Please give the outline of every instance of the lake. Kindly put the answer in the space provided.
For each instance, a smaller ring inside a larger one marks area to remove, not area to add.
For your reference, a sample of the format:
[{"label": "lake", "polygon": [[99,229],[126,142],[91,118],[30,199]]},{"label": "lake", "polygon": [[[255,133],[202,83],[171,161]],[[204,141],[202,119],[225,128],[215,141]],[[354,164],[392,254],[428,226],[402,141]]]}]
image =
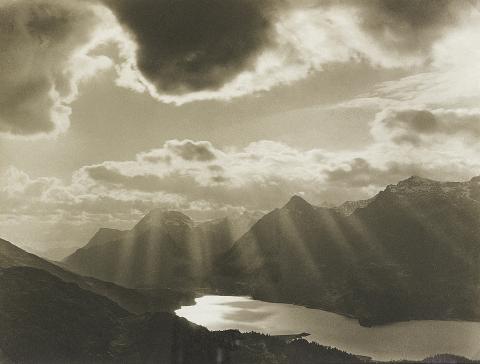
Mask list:
[{"label": "lake", "polygon": [[253,331],[269,334],[295,334],[305,332],[312,334],[306,339],[328,346],[332,346],[351,353],[368,356],[378,360],[392,360],[405,359],[418,360],[435,354],[444,353],[456,354],[473,359],[480,359],[480,323],[453,321],[411,321],[370,328],[360,326],[357,321],[340,315],[316,309],[311,309],[296,305],[264,302],[245,297],[208,295],[196,299],[195,305],[181,307],[176,314],[211,330],[237,329],[243,332]]}]

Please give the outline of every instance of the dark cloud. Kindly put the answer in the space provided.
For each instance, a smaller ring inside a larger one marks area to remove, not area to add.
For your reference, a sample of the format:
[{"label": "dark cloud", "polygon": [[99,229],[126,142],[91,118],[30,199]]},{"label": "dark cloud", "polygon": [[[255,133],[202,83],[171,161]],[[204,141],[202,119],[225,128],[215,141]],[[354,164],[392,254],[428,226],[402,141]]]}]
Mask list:
[{"label": "dark cloud", "polygon": [[464,138],[476,138],[480,137],[480,115],[476,111],[471,112],[464,110],[413,110],[408,109],[406,110],[387,110],[379,114],[373,125],[373,132],[377,139],[388,139],[397,144],[410,144],[416,146],[427,143],[431,143],[433,138],[442,138],[458,135]]},{"label": "dark cloud", "polygon": [[111,8],[119,20],[133,36],[137,44],[137,63],[141,73],[161,91],[181,94],[186,92],[218,88],[251,65],[256,55],[266,47],[271,40],[273,1],[269,0],[102,0],[105,4]]},{"label": "dark cloud", "polygon": [[[362,189],[374,187],[378,191],[388,185],[393,184],[412,176],[418,176],[427,177],[436,180],[452,180],[462,178],[472,175],[472,167],[460,162],[455,164],[447,162],[442,164],[442,160],[428,161],[419,157],[413,161],[398,161],[390,160],[381,167],[364,158],[354,158],[345,165],[339,166],[326,172],[326,181],[332,192],[336,189],[337,193],[345,194],[351,191],[357,191],[356,195],[354,199],[358,199],[358,191]],[[373,197],[372,193],[364,197]]]},{"label": "dark cloud", "polygon": [[386,128],[393,131],[400,128],[400,132],[392,138],[395,143],[406,143],[415,145],[419,145],[421,142],[421,134],[433,134],[439,130],[439,123],[435,117],[430,111],[424,110],[407,110],[396,112],[390,117],[383,119]]},{"label": "dark cloud", "polygon": [[[134,180],[137,182],[131,183],[138,189],[144,190],[148,188],[143,186],[150,186],[152,185],[151,181],[158,179],[154,176],[142,176],[130,177],[120,174],[117,170],[110,169],[103,165],[98,165],[94,166],[91,166],[83,168],[87,173],[89,177],[96,181],[98,181],[109,184],[120,185],[124,185],[127,181]],[[138,183],[139,179],[143,182]]]},{"label": "dark cloud", "polygon": [[201,142],[203,141],[196,142],[189,140],[178,141],[173,139],[172,141],[168,141],[165,145],[166,149],[179,156],[183,159],[189,161],[211,161],[215,159],[214,149],[210,142]]},{"label": "dark cloud", "polygon": [[374,1],[356,1],[357,5],[362,7],[362,27],[389,49],[393,49],[397,52],[420,53],[427,51],[432,43],[444,34],[447,29],[457,23],[459,16],[459,12],[467,3],[461,0],[378,0]]},{"label": "dark cloud", "polygon": [[68,127],[70,109],[62,102],[75,92],[71,79],[73,70],[68,69],[70,58],[76,49],[87,42],[95,25],[96,18],[89,7],[76,1],[63,1],[53,0],[9,1],[0,2],[0,133],[23,135],[47,134]]},{"label": "dark cloud", "polygon": [[54,106],[54,102],[48,94],[51,87],[51,83],[49,78],[39,74],[36,78],[25,80],[14,87],[4,88],[0,86],[0,132],[8,133],[18,135],[30,135],[40,133],[51,133],[56,126],[52,121],[50,109]]},{"label": "dark cloud", "polygon": [[326,173],[328,183],[338,184],[344,187],[355,188],[373,186],[381,186],[396,182],[397,181],[411,175],[419,174],[422,170],[419,165],[405,164],[405,165],[394,162],[391,163],[384,169],[372,166],[370,162],[362,158],[355,158],[346,166],[339,167],[331,170]]},{"label": "dark cloud", "polygon": [[328,7],[339,6],[353,7],[358,12],[358,20],[362,29],[373,38],[382,47],[398,55],[405,55],[424,56],[428,55],[432,44],[446,33],[452,27],[458,24],[463,14],[473,10],[472,5],[476,0],[470,1],[462,0],[343,0],[317,1],[319,5]]}]

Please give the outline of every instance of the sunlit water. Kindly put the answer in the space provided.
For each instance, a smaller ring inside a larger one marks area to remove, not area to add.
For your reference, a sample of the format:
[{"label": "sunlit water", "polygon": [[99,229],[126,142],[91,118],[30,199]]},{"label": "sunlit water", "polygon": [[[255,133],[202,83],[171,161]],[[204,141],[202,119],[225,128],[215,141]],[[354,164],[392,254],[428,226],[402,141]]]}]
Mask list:
[{"label": "sunlit water", "polygon": [[306,339],[325,345],[335,347],[348,352],[368,356],[378,360],[390,360],[405,359],[418,360],[435,354],[446,353],[459,355],[474,359],[480,359],[480,323],[445,321],[412,321],[371,328],[362,327],[355,320],[325,311],[287,304],[269,303],[251,299],[247,297],[221,296],[208,295],[196,299],[196,304],[192,306],[184,306],[176,311],[177,315],[213,330],[237,329],[244,332],[253,331],[269,334],[295,334],[305,332],[312,334]]}]

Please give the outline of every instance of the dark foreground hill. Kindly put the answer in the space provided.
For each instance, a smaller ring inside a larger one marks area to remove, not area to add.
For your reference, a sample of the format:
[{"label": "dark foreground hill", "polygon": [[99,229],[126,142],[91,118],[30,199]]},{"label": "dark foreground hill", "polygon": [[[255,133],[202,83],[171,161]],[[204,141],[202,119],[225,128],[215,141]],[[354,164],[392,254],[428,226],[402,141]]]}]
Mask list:
[{"label": "dark foreground hill", "polygon": [[248,294],[263,300],[297,303],[341,313],[358,318],[363,325],[372,325],[414,319],[442,319],[480,320],[480,182],[477,177],[468,182],[439,182],[417,177],[413,177],[390,186],[373,198],[360,204],[351,204],[345,208],[324,208],[313,206],[298,196],[293,197],[283,208],[272,211],[257,222],[218,262],[217,271],[212,284],[226,292]]},{"label": "dark foreground hill", "polygon": [[0,347],[5,362],[22,363],[154,363],[168,364],[173,363],[193,364],[230,363],[234,364],[277,363],[320,363],[324,362],[353,363],[361,362],[354,356],[340,351],[301,341],[288,344],[279,339],[257,334],[242,335],[237,331],[213,332],[168,313],[132,315],[110,300],[80,288],[75,284],[65,282],[42,270],[24,267],[0,268]]}]

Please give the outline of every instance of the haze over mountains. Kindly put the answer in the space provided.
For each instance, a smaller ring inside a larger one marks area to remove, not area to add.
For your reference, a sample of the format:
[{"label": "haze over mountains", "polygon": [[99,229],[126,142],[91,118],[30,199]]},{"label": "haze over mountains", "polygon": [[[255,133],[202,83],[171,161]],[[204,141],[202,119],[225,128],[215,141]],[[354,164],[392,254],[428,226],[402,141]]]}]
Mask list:
[{"label": "haze over mountains", "polygon": [[254,224],[259,215],[255,214],[246,214],[198,223],[182,213],[175,211],[153,210],[137,223],[132,230],[127,232],[101,229],[88,244],[64,260],[64,264],[73,271],[131,287],[198,287],[211,272],[216,259],[232,247],[237,238]]},{"label": "haze over mountains", "polygon": [[260,219],[241,237],[232,233],[226,219],[199,225],[179,212],[154,210],[138,223],[134,228],[117,240],[83,248],[65,260],[66,266],[78,272],[132,287],[146,286],[203,288],[228,294],[241,293],[265,300],[297,303],[341,313],[358,318],[363,325],[371,325],[414,319],[447,319],[480,320],[480,178],[465,182],[439,182],[418,177],[412,177],[387,188],[369,200],[350,202],[336,208],[315,207],[296,195],[282,208],[276,209]]}]

